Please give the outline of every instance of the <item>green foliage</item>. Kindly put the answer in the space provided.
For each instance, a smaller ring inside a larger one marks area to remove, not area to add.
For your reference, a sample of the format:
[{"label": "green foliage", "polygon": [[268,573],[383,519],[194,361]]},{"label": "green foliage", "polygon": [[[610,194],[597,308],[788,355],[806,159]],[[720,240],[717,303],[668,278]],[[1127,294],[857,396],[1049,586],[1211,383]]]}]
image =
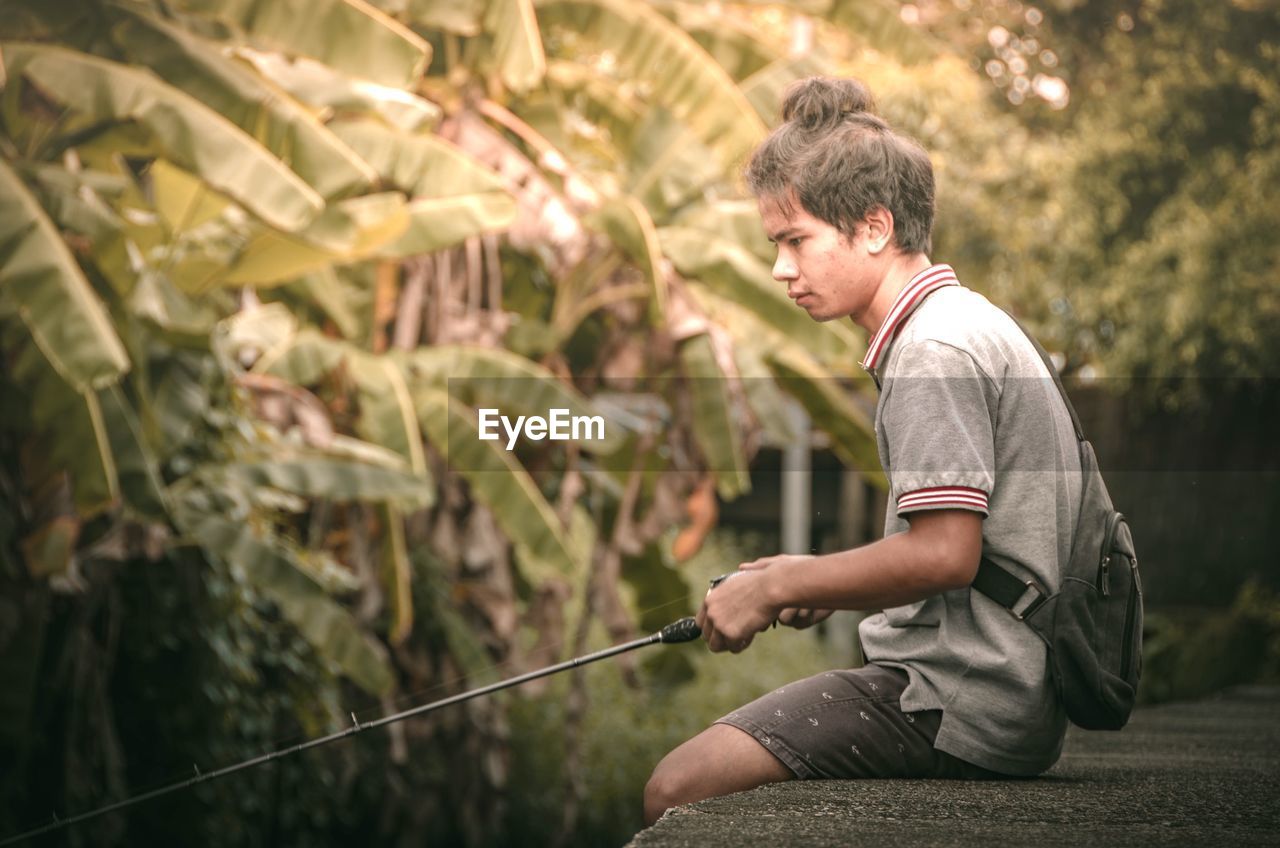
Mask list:
[{"label": "green foliage", "polygon": [[[1083,118],[1081,131],[1099,140],[1081,156],[1072,174],[1078,197],[1090,197],[1095,212],[1079,216],[1064,246],[1072,255],[1085,254],[1079,268],[1086,285],[1069,299],[1082,324],[1095,332],[1113,374],[1172,380],[1190,375],[1226,379],[1276,375],[1280,351],[1273,328],[1280,317],[1274,270],[1280,258],[1273,235],[1280,226],[1280,214],[1273,200],[1280,183],[1280,147],[1275,131],[1280,122],[1280,90],[1271,71],[1280,55],[1280,12],[1273,7],[1254,11],[1220,3],[1206,17],[1152,2],[1140,14],[1141,35],[1129,49],[1115,50],[1118,83],[1107,92],[1097,112]],[[1188,39],[1188,32],[1205,33],[1207,37]],[[1124,117],[1111,104],[1124,103]]]},{"label": "green foliage", "polygon": [[1079,67],[1069,114],[1040,122],[1063,135],[1042,137],[1036,160],[1047,170],[1032,182],[1025,204],[1016,205],[1009,236],[1023,256],[1013,267],[1026,279],[1038,281],[1025,305],[1055,333],[1072,369],[1086,365],[1167,404],[1204,403],[1243,379],[1275,377],[1280,365],[1280,348],[1271,329],[1280,316],[1273,271],[1280,260],[1273,235],[1280,223],[1274,197],[1280,185],[1280,152],[1275,129],[1280,123],[1280,93],[1273,70],[1280,53],[1280,12],[1274,4],[1220,3],[1208,8],[1150,0],[1133,9],[1086,2],[1060,18],[1059,39]]},{"label": "green foliage", "polygon": [[1242,587],[1230,609],[1194,614],[1181,614],[1171,611],[1150,616],[1145,628],[1143,670],[1139,691],[1140,703],[1151,703],[1198,698],[1230,686],[1245,684],[1275,684],[1280,682],[1280,595],[1256,582],[1251,582]]}]

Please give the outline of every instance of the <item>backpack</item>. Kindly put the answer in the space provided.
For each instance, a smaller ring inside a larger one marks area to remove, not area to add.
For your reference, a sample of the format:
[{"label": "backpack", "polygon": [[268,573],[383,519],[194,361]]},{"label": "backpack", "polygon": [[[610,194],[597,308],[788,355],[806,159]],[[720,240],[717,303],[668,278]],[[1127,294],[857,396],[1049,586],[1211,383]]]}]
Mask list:
[{"label": "backpack", "polygon": [[1049,356],[1039,343],[1014,319],[1043,359],[1069,412],[1078,442],[1082,476],[1082,498],[1070,554],[1057,593],[1049,594],[1033,581],[1021,579],[983,556],[973,586],[1024,622],[1047,644],[1050,676],[1072,722],[1086,729],[1119,730],[1127,721],[1133,708],[1142,662],[1142,588],[1132,534],[1125,516],[1115,510],[1100,472],[1092,445],[1084,438],[1080,421]]}]

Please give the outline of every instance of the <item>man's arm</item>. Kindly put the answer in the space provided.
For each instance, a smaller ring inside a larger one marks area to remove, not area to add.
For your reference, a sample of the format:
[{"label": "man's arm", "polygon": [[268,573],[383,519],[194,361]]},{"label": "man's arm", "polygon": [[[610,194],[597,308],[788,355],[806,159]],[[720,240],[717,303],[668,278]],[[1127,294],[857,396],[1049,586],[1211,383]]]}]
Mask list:
[{"label": "man's arm", "polygon": [[855,549],[817,557],[785,556],[772,557],[743,565],[741,574],[709,591],[697,618],[711,651],[740,651],[749,645],[755,634],[768,627],[783,609],[882,609],[916,602],[940,593],[972,584],[981,556],[983,514],[963,509],[939,509],[911,513],[908,530]]}]

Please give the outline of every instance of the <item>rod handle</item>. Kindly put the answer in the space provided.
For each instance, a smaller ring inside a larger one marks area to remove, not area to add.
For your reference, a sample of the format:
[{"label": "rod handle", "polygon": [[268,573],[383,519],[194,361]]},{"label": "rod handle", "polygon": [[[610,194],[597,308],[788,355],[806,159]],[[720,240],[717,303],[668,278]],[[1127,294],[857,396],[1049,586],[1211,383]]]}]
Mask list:
[{"label": "rod handle", "polygon": [[669,624],[662,628],[659,634],[661,643],[668,644],[686,642],[696,640],[702,635],[701,630],[693,617],[685,617]]}]

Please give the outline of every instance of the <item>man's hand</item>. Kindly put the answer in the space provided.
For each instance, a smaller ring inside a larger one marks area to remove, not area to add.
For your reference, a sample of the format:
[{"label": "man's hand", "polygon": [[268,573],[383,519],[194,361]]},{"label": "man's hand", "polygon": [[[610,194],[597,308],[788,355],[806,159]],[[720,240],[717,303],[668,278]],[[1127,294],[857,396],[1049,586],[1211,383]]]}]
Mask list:
[{"label": "man's hand", "polygon": [[[827,609],[784,608],[779,614],[776,620],[783,625],[792,627],[796,629],[806,629],[828,618],[835,610]],[[740,569],[748,571],[755,570],[762,570],[783,561],[800,561],[813,559],[813,555],[782,555],[760,559],[740,565]]]},{"label": "man's hand", "polygon": [[737,572],[731,572],[731,579],[725,579],[709,591],[696,618],[711,651],[716,652],[727,650],[737,654],[749,646],[756,634],[768,628],[779,616],[782,611],[774,606],[770,600],[768,567],[784,561],[812,559],[808,556],[779,555],[741,564]]}]

